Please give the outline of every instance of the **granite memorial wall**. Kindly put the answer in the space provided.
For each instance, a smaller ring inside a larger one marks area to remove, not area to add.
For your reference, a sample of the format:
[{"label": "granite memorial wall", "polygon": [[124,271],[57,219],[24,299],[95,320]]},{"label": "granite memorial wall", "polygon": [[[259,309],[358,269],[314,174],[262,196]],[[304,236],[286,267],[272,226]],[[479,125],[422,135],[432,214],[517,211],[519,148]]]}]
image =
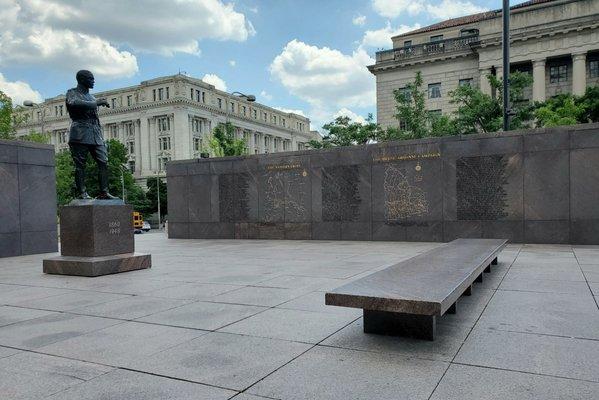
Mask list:
[{"label": "granite memorial wall", "polygon": [[462,237],[506,238],[513,242],[548,243],[599,244],[599,123],[574,126],[503,133],[427,139],[331,149],[212,159],[199,159],[170,162],[167,168],[169,238],[202,238],[357,240],[447,241]]},{"label": "granite memorial wall", "polygon": [[0,140],[0,257],[6,257],[40,253],[54,252],[58,251],[55,169],[54,164],[54,146],[24,142]]}]

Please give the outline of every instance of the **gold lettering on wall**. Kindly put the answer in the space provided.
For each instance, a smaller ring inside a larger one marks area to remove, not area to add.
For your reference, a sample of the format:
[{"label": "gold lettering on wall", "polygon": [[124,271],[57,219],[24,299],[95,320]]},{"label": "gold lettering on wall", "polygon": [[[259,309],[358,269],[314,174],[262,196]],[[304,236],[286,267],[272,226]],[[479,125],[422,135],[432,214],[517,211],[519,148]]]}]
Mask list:
[{"label": "gold lettering on wall", "polygon": [[373,158],[373,162],[389,162],[393,161],[412,160],[432,158],[436,158],[441,157],[440,152],[434,152],[430,153],[422,153],[404,154],[400,155],[382,156]]},{"label": "gold lettering on wall", "polygon": [[266,169],[270,171],[281,170],[285,170],[298,169],[302,168],[301,164],[281,164],[275,165],[277,164],[271,164],[273,165],[268,165],[267,164]]}]

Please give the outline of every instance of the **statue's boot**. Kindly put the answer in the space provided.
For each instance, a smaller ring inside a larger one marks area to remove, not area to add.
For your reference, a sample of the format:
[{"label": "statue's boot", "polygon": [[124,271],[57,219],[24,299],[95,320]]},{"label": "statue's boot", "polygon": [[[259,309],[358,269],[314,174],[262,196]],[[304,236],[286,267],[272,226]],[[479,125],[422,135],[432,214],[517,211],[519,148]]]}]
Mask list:
[{"label": "statue's boot", "polygon": [[85,183],[85,170],[75,168],[75,182],[77,191],[79,194],[79,198],[82,199],[86,200],[91,199],[91,196],[87,193]]},{"label": "statue's boot", "polygon": [[114,196],[111,195],[108,190],[108,170],[105,164],[104,166],[99,168],[99,177],[100,189],[100,193],[97,197],[97,199],[119,199],[118,197]]}]

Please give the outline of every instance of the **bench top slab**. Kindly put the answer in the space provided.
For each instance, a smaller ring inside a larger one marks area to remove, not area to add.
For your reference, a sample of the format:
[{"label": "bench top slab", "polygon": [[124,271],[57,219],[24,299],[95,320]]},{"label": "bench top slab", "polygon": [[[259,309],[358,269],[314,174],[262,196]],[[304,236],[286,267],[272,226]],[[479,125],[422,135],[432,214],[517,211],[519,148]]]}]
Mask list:
[{"label": "bench top slab", "polygon": [[325,304],[374,310],[427,315],[442,315],[451,306],[482,272],[505,246],[508,240],[503,239],[457,239],[419,255],[347,284],[327,293],[325,297]]}]

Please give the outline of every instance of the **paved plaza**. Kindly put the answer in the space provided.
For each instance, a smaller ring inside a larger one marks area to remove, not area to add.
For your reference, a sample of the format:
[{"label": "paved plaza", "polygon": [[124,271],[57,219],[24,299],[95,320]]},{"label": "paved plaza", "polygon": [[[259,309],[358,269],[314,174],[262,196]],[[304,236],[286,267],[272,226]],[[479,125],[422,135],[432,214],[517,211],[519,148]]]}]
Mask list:
[{"label": "paved plaza", "polygon": [[167,240],[162,233],[136,235],[136,250],[153,254],[152,269],[95,278],[43,275],[41,264],[47,254],[0,259],[0,399],[98,399],[231,399],[460,399],[598,399],[599,391],[599,246],[537,245],[510,245],[500,254],[498,266],[474,286],[473,295],[459,299],[457,314],[440,317],[436,342],[363,334],[361,310],[324,306],[324,292],[437,246],[433,243],[354,242],[234,240]]}]

